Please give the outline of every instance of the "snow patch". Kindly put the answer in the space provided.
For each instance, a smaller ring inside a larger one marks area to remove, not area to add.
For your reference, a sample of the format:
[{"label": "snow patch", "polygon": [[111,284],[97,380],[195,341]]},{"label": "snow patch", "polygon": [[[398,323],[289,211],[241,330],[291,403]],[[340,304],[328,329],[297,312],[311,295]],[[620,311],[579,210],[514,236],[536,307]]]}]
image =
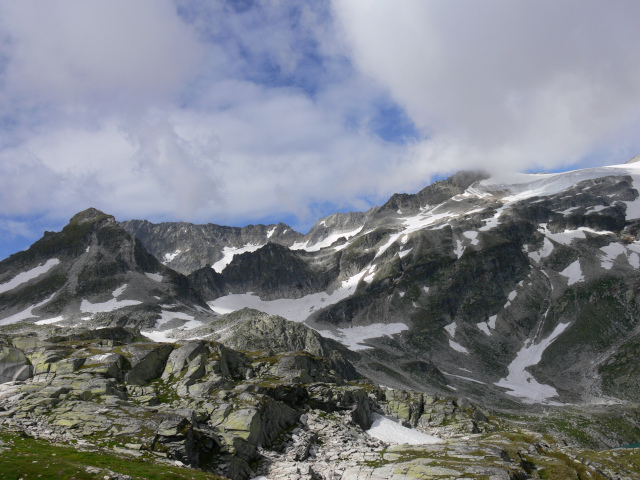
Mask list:
[{"label": "snow patch", "polygon": [[508,389],[507,394],[522,399],[526,403],[530,404],[535,403],[546,403],[550,404],[555,403],[547,400],[557,395],[556,389],[548,385],[538,383],[535,379],[526,369],[539,363],[544,352],[553,341],[568,327],[569,323],[557,325],[553,332],[545,339],[537,344],[532,344],[530,340],[527,340],[522,348],[508,367],[509,373],[507,377],[500,380],[495,385]]},{"label": "snow patch", "polygon": [[275,231],[277,227],[273,227],[268,233],[267,231],[267,238],[271,238]]},{"label": "snow patch", "polygon": [[467,349],[458,343],[454,341],[451,339],[449,339],[449,344],[452,349],[459,352],[467,354],[469,353]]},{"label": "snow patch", "polygon": [[16,288],[20,285],[40,276],[47,272],[52,268],[60,263],[60,259],[55,258],[47,260],[44,264],[41,264],[25,272],[20,273],[7,282],[0,284],[0,294]]},{"label": "snow patch", "polygon": [[476,245],[479,243],[478,236],[478,232],[476,231],[466,231],[468,232],[463,232],[463,235],[467,238],[471,240],[471,245]]},{"label": "snow patch", "polygon": [[65,320],[65,316],[60,316],[52,318],[33,322],[37,325],[46,325],[56,323]]},{"label": "snow patch", "polygon": [[576,283],[584,281],[585,278],[583,274],[581,269],[579,260],[577,260],[571,264],[559,274],[568,278],[568,287]]},{"label": "snow patch", "polygon": [[492,315],[494,316],[489,317],[488,324],[489,328],[494,329],[496,328],[497,315]]},{"label": "snow patch", "polygon": [[455,333],[457,326],[456,322],[452,322],[452,323],[445,326],[444,328],[449,334],[452,338],[455,336]]},{"label": "snow patch", "polygon": [[165,264],[170,262],[174,260],[182,251],[178,249],[173,252],[164,254],[162,263]]},{"label": "snow patch", "polygon": [[374,420],[371,427],[366,433],[377,439],[390,444],[407,444],[416,445],[442,443],[442,440],[438,437],[426,434],[416,430],[402,426],[401,424],[387,417],[376,414],[373,415]]},{"label": "snow patch", "polygon": [[461,240],[456,240],[456,246],[454,250],[454,252],[459,260],[463,254],[465,249],[465,248]]},{"label": "snow patch", "polygon": [[616,242],[613,242],[608,245],[599,249],[603,252],[601,266],[605,269],[610,270],[613,266],[614,260],[621,255],[627,253],[627,249],[622,245]]},{"label": "snow patch", "polygon": [[400,258],[404,258],[405,256],[411,252],[412,248],[409,248],[409,249],[398,252],[398,254]]},{"label": "snow patch", "polygon": [[153,273],[145,272],[145,275],[149,278],[157,282],[162,282],[163,278],[163,276],[159,274],[155,273]]},{"label": "snow patch", "polygon": [[490,336],[492,335],[488,325],[487,322],[479,322],[481,323],[477,323],[477,327],[488,336]]},{"label": "snow patch", "polygon": [[528,255],[530,258],[536,262],[540,262],[541,258],[545,258],[551,254],[554,248],[553,243],[545,235],[542,248],[535,252],[529,252]]},{"label": "snow patch", "polygon": [[373,280],[375,275],[375,265],[373,268],[369,270],[369,274],[364,277],[363,280],[365,282],[369,284],[372,283]]}]

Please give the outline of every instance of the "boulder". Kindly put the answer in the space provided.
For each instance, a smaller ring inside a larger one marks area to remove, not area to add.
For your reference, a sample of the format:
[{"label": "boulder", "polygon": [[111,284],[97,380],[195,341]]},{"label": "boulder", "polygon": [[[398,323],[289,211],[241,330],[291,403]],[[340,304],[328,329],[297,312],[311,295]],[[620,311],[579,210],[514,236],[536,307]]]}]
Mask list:
[{"label": "boulder", "polygon": [[110,352],[109,353],[99,354],[88,357],[84,359],[84,371],[88,373],[96,373],[104,376],[121,380],[124,375],[123,370],[125,363],[125,359],[121,354]]},{"label": "boulder", "polygon": [[159,377],[163,372],[165,368],[167,360],[174,348],[172,344],[142,343],[133,343],[125,346],[121,348],[122,353],[129,361],[131,365],[131,370],[125,375],[125,381],[130,384],[139,385],[144,385],[153,379]]},{"label": "boulder", "polygon": [[8,346],[0,347],[0,383],[5,383],[15,381],[23,381],[33,377],[33,367],[22,351],[17,348]]},{"label": "boulder", "polygon": [[161,378],[166,381],[170,379],[172,375],[177,377],[186,366],[201,354],[204,353],[208,354],[209,352],[204,341],[195,341],[193,342],[189,342],[172,351],[168,358],[164,371]]}]

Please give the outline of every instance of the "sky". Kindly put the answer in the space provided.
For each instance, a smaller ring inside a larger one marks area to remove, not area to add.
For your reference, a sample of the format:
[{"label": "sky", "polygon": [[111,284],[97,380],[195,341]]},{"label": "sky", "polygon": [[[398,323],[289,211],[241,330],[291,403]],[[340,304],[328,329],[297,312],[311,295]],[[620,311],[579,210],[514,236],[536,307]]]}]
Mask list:
[{"label": "sky", "polygon": [[413,192],[462,168],[496,171],[554,171],[622,163],[640,152],[640,28],[640,1],[624,0],[613,2],[585,0],[439,0],[238,0],[234,1],[166,0],[0,0],[0,259],[29,246],[47,230],[60,230],[76,212],[93,206],[122,220],[185,221],[239,226],[282,221],[304,233],[320,218],[337,211],[361,211],[383,203],[394,192]]}]

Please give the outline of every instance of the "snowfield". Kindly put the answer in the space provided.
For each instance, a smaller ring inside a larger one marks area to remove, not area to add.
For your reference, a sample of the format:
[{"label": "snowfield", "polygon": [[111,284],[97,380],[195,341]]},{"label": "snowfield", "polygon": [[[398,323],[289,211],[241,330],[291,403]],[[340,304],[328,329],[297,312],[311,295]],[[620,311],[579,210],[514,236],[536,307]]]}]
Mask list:
[{"label": "snowfield", "polygon": [[354,294],[358,283],[368,270],[365,270],[342,282],[339,288],[330,293],[323,292],[307,295],[298,299],[280,299],[268,301],[262,300],[252,293],[226,295],[207,303],[213,311],[220,314],[230,313],[246,307],[255,309],[271,315],[278,315],[295,322],[302,322],[308,318],[310,314],[317,310],[336,303]]},{"label": "snowfield", "polygon": [[123,293],[127,286],[127,284],[125,284],[112,292],[114,298],[105,302],[93,304],[87,300],[83,299],[80,306],[80,311],[83,313],[95,313],[110,312],[124,307],[137,305],[143,302],[136,300],[118,300],[118,297]]},{"label": "snowfield", "polygon": [[216,272],[221,273],[228,264],[232,261],[234,256],[237,255],[248,252],[253,252],[265,245],[261,245],[247,244],[242,247],[229,247],[225,246],[222,253],[224,258],[214,263],[212,267]]}]

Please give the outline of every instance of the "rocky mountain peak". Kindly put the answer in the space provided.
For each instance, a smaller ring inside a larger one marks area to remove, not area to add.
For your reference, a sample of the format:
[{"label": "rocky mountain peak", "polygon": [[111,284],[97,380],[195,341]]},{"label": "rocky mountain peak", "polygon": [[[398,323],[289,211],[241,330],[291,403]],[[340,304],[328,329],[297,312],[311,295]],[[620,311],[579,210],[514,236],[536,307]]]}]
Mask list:
[{"label": "rocky mountain peak", "polygon": [[98,209],[92,207],[78,213],[71,218],[69,224],[76,224],[95,223],[104,224],[116,224],[115,218],[111,215],[106,214]]}]

